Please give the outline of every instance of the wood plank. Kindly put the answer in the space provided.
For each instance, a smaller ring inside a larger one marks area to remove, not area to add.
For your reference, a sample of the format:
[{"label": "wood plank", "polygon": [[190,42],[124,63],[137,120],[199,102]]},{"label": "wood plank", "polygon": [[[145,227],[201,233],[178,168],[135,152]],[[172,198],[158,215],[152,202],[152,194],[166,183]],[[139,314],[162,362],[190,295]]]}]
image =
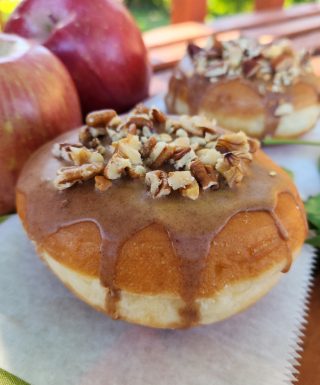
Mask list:
[{"label": "wood plank", "polygon": [[300,367],[298,367],[299,372],[297,385],[315,385],[320,384],[320,273],[319,269],[315,279],[314,286],[310,300],[310,307],[309,311],[308,322],[305,333],[302,356],[300,362]]},{"label": "wood plank", "polygon": [[183,42],[193,40],[197,38],[201,38],[210,36],[213,32],[212,27],[202,23],[190,22],[183,23],[161,27],[155,29],[144,33],[143,36],[144,41],[147,48],[156,48]]},{"label": "wood plank", "polygon": [[[211,35],[214,31],[211,23],[209,26],[199,23],[190,22],[188,23],[179,24],[164,27],[145,33],[144,38],[146,45],[149,49],[149,54],[154,70],[157,71],[172,67],[184,55],[186,45],[188,41],[195,41],[199,44],[204,44],[205,38]],[[312,16],[305,17],[299,19],[295,9],[301,9],[301,7],[294,7],[290,10],[292,18],[285,22],[278,22],[271,25],[267,24],[257,28],[248,28],[240,30],[234,30],[223,32],[217,32],[218,38],[227,39],[240,37],[240,32],[245,35],[257,38],[263,42],[268,42],[275,38],[286,37],[292,38],[297,48],[315,49],[320,47],[320,33],[319,29],[320,23],[320,4],[309,4],[307,8],[302,8],[307,12],[313,13]],[[283,14],[283,9],[276,14]],[[268,13],[269,16],[275,13]],[[220,31],[218,27],[215,31]],[[255,14],[261,15],[261,12]]]},{"label": "wood plank", "polygon": [[273,24],[279,22],[292,20],[298,18],[302,18],[317,14],[320,14],[320,4],[310,3],[298,5],[288,8],[279,10],[263,11],[250,13],[246,13],[232,16],[221,17],[217,18],[207,24],[217,31],[221,32],[236,29],[244,29]]},{"label": "wood plank", "polygon": [[245,29],[242,31],[244,35],[249,36],[256,38],[262,35],[268,35],[272,36],[276,38],[289,37],[293,37],[307,33],[313,31],[318,30],[320,25],[320,14],[312,16],[306,17],[300,19],[296,19],[285,22],[281,22],[271,25],[254,28]]},{"label": "wood plank", "polygon": [[255,10],[259,10],[276,9],[281,9],[284,5],[285,0],[255,0]]},{"label": "wood plank", "polygon": [[207,0],[172,0],[171,5],[171,23],[179,23],[189,21],[194,21],[203,22],[207,13]]}]

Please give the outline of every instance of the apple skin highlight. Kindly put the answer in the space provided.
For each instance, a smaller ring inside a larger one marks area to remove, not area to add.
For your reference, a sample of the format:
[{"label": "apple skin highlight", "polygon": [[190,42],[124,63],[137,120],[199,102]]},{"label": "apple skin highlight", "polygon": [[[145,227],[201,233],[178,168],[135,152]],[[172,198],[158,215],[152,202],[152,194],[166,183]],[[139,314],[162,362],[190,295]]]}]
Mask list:
[{"label": "apple skin highlight", "polygon": [[81,125],[81,115],[79,99],[73,81],[62,63],[46,48],[14,35],[0,34],[0,181],[0,215],[12,212],[15,208],[15,184],[20,171],[28,158],[38,147],[62,133]]},{"label": "apple skin highlight", "polygon": [[146,50],[141,34],[132,17],[121,2],[112,0],[57,0],[53,1],[41,0],[25,0],[14,12],[5,27],[5,32],[14,33],[27,38],[32,38],[45,46],[61,59],[69,71],[76,85],[81,101],[82,111],[84,115],[91,111],[106,108],[112,108],[120,112],[126,111],[148,96],[149,81],[151,72]]}]

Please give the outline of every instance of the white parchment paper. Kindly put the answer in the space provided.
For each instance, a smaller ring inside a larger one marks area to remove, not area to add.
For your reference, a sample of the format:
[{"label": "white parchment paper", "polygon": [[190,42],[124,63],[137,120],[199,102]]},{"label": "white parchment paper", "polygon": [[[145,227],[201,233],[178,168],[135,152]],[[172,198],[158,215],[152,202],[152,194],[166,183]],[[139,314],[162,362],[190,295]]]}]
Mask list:
[{"label": "white parchment paper", "polygon": [[303,320],[312,262],[312,249],[306,246],[291,270],[269,294],[247,311],[218,324],[182,331],[171,331],[155,330],[111,320],[79,301],[53,276],[36,256],[32,246],[22,230],[18,218],[14,216],[0,226],[0,367],[15,373],[34,385],[153,385],[281,385],[288,383],[292,372],[292,359],[296,356],[295,349],[299,336],[299,328]]},{"label": "white parchment paper", "polygon": [[[13,216],[0,226],[0,367],[12,372],[28,381],[33,385],[222,385],[278,385],[289,384],[293,378],[295,360],[298,354],[297,347],[300,340],[310,282],[313,248],[306,246],[291,270],[272,291],[259,302],[245,312],[217,324],[184,331],[172,331],[154,330],[111,320],[76,299],[47,269],[37,257],[32,246],[23,231],[17,217]],[[293,171],[303,199],[320,191],[320,181],[316,166],[316,159],[320,154],[319,148],[281,146],[266,150],[274,160]],[[320,139],[320,126],[307,136]],[[152,101],[158,104],[160,99]]]}]

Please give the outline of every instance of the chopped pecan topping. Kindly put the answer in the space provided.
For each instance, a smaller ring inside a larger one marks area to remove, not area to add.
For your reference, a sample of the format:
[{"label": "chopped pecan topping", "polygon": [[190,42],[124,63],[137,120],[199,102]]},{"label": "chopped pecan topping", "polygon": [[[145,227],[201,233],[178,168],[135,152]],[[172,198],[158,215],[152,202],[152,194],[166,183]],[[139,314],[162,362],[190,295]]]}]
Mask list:
[{"label": "chopped pecan topping", "polygon": [[149,156],[146,160],[147,165],[151,168],[154,169],[161,167],[166,161],[170,159],[174,151],[174,148],[173,148],[166,143],[164,142],[157,142],[153,148],[152,149]]},{"label": "chopped pecan topping", "polygon": [[166,117],[160,110],[156,108],[152,108],[150,112],[150,114],[154,122],[162,124],[166,122]]},{"label": "chopped pecan topping", "polygon": [[55,178],[54,184],[58,190],[62,190],[70,187],[76,183],[85,181],[90,179],[94,177],[100,173],[103,169],[103,164],[99,163],[93,163],[91,164],[85,164],[77,166],[64,167],[58,170],[56,180]]},{"label": "chopped pecan topping", "polygon": [[113,110],[108,109],[106,110],[95,111],[88,114],[86,118],[86,123],[88,126],[95,127],[104,127],[117,115],[115,111]]},{"label": "chopped pecan topping", "polygon": [[219,187],[218,178],[218,174],[216,170],[214,169],[212,165],[207,165],[203,164],[200,160],[195,160],[197,161],[192,162],[190,166],[190,169],[192,174],[196,179],[204,190],[208,189],[208,188],[212,187],[216,189]]},{"label": "chopped pecan topping", "polygon": [[194,180],[194,178],[191,173],[190,171],[177,171],[173,172],[169,172],[168,177],[168,183],[170,187],[172,187],[173,190],[177,190],[183,188],[190,185]]},{"label": "chopped pecan topping", "polygon": [[217,141],[216,148],[216,150],[223,154],[226,153],[235,151],[244,152],[248,152],[250,148],[246,134],[243,132],[239,132],[237,133],[233,133],[229,134],[221,135]]},{"label": "chopped pecan topping", "polygon": [[157,143],[157,141],[156,137],[152,136],[143,144],[141,153],[143,157],[143,158],[147,158],[150,156],[151,152]]},{"label": "chopped pecan topping", "polygon": [[119,156],[130,159],[131,164],[135,165],[142,164],[142,160],[140,152],[142,146],[138,136],[129,134],[126,138],[122,139],[118,142],[115,143],[114,146]]},{"label": "chopped pecan topping", "polygon": [[199,197],[199,193],[200,191],[198,182],[195,179],[192,183],[186,186],[180,190],[182,196],[190,199],[195,200]]},{"label": "chopped pecan topping", "polygon": [[133,124],[138,128],[142,128],[145,126],[152,130],[153,126],[153,123],[151,119],[150,120],[148,116],[144,116],[143,115],[139,116],[131,116],[129,117],[127,122],[126,125],[128,127]]},{"label": "chopped pecan topping", "polygon": [[[294,83],[299,76],[312,72],[312,68],[309,56],[302,52],[295,51],[290,41],[282,39],[271,43],[267,45],[263,45],[253,39],[242,37],[235,40],[220,42],[214,38],[209,39],[207,46],[203,49],[193,44],[188,46],[187,52],[193,64],[193,71],[189,71],[187,76],[191,76],[194,71],[198,75],[206,77],[213,83],[222,78],[232,78],[242,76],[247,78],[259,80],[258,85],[262,82],[270,90],[274,92],[284,92],[286,87]],[[259,93],[262,93],[260,85]],[[219,45],[219,49],[215,48]]]},{"label": "chopped pecan topping", "polygon": [[[258,150],[259,144],[256,140],[248,138],[243,132],[227,134],[217,127],[216,122],[197,116],[193,117],[181,116],[173,120],[166,117],[162,112],[155,108],[150,109],[140,105],[133,110],[128,117],[121,119],[111,110],[98,111],[88,115],[87,120],[88,125],[81,128],[79,135],[80,143],[73,144],[67,143],[54,145],[52,153],[72,166],[59,168],[54,184],[58,190],[68,188],[76,183],[94,179],[97,191],[103,192],[112,186],[112,181],[124,177],[144,180],[152,197],[157,198],[169,195],[175,190],[184,197],[194,200],[198,198],[200,191],[209,189],[214,190],[223,187],[220,181],[223,177],[231,188],[241,182],[246,172],[246,168],[253,158],[253,153]],[[234,51],[231,46],[230,55]]]},{"label": "chopped pecan topping", "polygon": [[227,182],[230,188],[232,188],[241,182],[246,173],[246,168],[247,162],[251,160],[251,154],[247,153],[246,154],[226,153],[223,157],[218,159],[216,166],[216,170],[223,175]]},{"label": "chopped pecan topping", "polygon": [[95,188],[100,191],[103,192],[110,188],[112,186],[112,182],[108,179],[103,176],[99,175],[97,176],[95,176]]},{"label": "chopped pecan topping", "polygon": [[204,164],[206,164],[214,166],[221,155],[220,151],[219,153],[215,148],[205,148],[198,150],[196,154],[197,154],[199,160]]},{"label": "chopped pecan topping", "polygon": [[77,147],[71,147],[70,150],[70,157],[72,161],[73,161],[75,165],[81,165],[87,163],[101,163],[105,162],[103,157],[99,152],[95,151],[91,151],[84,147],[79,148]]},{"label": "chopped pecan topping", "polygon": [[248,78],[250,78],[256,75],[259,69],[259,63],[258,59],[254,58],[255,59],[249,59],[244,61],[243,64],[243,71],[244,75]]},{"label": "chopped pecan topping", "polygon": [[174,167],[178,170],[186,167],[197,157],[195,153],[190,147],[187,148],[177,148],[173,156],[174,163]]},{"label": "chopped pecan topping", "polygon": [[260,148],[260,142],[257,140],[252,138],[248,138],[249,147],[249,151],[250,153],[254,153],[258,151]]},{"label": "chopped pecan topping", "polygon": [[103,172],[105,177],[111,180],[118,179],[125,173],[126,169],[130,169],[132,165],[129,159],[124,158],[115,153],[108,162]]},{"label": "chopped pecan topping", "polygon": [[159,198],[163,196],[168,195],[171,193],[171,188],[168,183],[168,176],[166,172],[159,170],[155,170],[157,171],[151,171],[146,174],[145,180],[150,192],[151,196],[154,198]]},{"label": "chopped pecan topping", "polygon": [[133,166],[127,170],[128,175],[133,179],[140,178],[144,177],[145,176],[147,171],[145,167],[142,165],[136,165],[134,166]]},{"label": "chopped pecan topping", "polygon": [[148,115],[149,112],[149,108],[147,107],[143,104],[139,104],[132,110],[132,114],[139,115],[143,114]]}]

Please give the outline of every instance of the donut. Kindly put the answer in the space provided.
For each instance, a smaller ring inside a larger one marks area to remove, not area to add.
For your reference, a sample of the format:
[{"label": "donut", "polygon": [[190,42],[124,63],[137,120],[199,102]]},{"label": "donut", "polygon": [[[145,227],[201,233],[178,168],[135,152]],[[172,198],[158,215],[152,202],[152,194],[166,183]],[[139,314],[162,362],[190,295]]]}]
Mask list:
[{"label": "donut", "polygon": [[246,38],[221,42],[212,37],[205,48],[201,48],[193,44],[189,44],[186,55],[174,70],[169,83],[168,92],[165,99],[168,112],[174,114],[204,115],[210,119],[215,118],[222,127],[234,131],[243,131],[249,135],[260,139],[267,136],[283,138],[296,137],[313,128],[319,116],[319,101],[320,81],[313,71],[308,52],[296,52],[288,40],[280,40],[264,46],[253,40]]},{"label": "donut", "polygon": [[17,188],[17,210],[28,236],[33,242],[39,255],[56,276],[83,301],[113,318],[156,328],[186,328],[219,321],[247,308],[268,292],[288,269],[298,254],[306,236],[307,226],[302,202],[290,177],[260,150],[258,141],[242,133],[227,132],[218,127],[215,122],[199,116],[167,116],[156,108],[147,108],[140,105],[125,117],[120,117],[112,110],[97,111],[88,115],[85,126],[60,136],[37,151],[26,164],[19,178]]}]

